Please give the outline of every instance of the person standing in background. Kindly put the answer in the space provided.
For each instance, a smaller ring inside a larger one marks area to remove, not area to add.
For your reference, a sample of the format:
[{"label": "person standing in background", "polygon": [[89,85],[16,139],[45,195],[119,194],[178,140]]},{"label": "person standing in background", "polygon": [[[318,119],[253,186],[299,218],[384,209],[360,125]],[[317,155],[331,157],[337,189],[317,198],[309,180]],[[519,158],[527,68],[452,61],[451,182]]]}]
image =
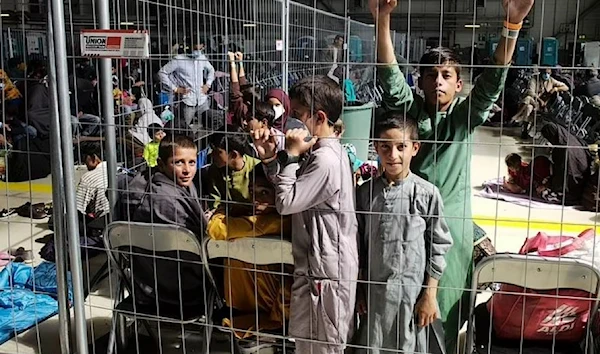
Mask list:
[{"label": "person standing in background", "polygon": [[204,40],[200,40],[193,51],[189,45],[180,45],[177,56],[160,69],[159,74],[162,84],[168,87],[174,93],[180,95],[182,100],[181,105],[180,115],[185,121],[186,126],[189,127],[193,122],[195,117],[199,117],[203,113],[209,110],[210,104],[207,94],[215,78],[215,70],[202,51],[204,47]]}]

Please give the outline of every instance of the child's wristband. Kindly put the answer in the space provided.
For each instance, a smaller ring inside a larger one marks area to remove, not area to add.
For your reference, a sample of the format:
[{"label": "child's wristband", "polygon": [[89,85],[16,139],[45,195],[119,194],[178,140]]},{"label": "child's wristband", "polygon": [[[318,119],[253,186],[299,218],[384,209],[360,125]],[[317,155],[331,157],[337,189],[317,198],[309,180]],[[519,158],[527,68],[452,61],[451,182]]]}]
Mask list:
[{"label": "child's wristband", "polygon": [[510,30],[519,31],[522,29],[523,23],[521,22],[516,24],[512,23],[509,22],[505,20],[504,23],[504,27]]}]

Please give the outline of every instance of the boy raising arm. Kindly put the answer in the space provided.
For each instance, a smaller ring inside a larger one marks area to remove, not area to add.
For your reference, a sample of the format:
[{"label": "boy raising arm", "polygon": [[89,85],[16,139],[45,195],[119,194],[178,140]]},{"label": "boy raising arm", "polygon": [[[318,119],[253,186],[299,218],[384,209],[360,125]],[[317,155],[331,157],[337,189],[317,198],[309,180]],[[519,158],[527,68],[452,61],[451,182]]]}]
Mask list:
[{"label": "boy raising arm", "polygon": [[[270,179],[275,181],[277,210],[283,215],[292,215],[292,241],[294,261],[294,279],[290,309],[290,336],[296,337],[296,353],[325,354],[342,353],[350,332],[353,317],[358,274],[357,233],[357,222],[355,213],[353,177],[348,156],[335,135],[334,124],[342,114],[343,93],[337,84],[325,76],[315,76],[302,79],[290,90],[291,106],[294,117],[303,122],[308,130],[293,129],[286,132],[286,149],[276,154],[276,142],[267,127],[254,130],[255,147],[263,162],[268,164]],[[306,159],[300,161],[300,157],[313,148]],[[307,140],[309,131],[313,138]]]},{"label": "boy raising arm", "polygon": [[398,0],[370,0],[369,5],[377,26],[378,62],[389,65],[378,67],[378,76],[384,90],[383,106],[388,110],[398,110],[417,120],[420,139],[432,142],[423,144],[420,153],[413,159],[411,167],[414,173],[438,187],[445,206],[446,218],[453,240],[453,246],[446,255],[447,267],[439,283],[438,300],[445,331],[448,352],[453,352],[457,339],[458,332],[463,322],[460,315],[468,313],[468,302],[461,289],[468,288],[472,266],[473,230],[471,207],[470,165],[472,132],[487,119],[489,112],[503,90],[509,63],[513,55],[521,24],[533,5],[534,0],[503,0],[506,16],[502,36],[493,59],[498,66],[487,68],[477,81],[467,100],[456,95],[462,90],[461,70],[457,55],[448,48],[435,48],[424,54],[420,61],[421,76],[418,83],[426,99],[413,95],[396,63],[390,32],[391,13],[398,4]]}]

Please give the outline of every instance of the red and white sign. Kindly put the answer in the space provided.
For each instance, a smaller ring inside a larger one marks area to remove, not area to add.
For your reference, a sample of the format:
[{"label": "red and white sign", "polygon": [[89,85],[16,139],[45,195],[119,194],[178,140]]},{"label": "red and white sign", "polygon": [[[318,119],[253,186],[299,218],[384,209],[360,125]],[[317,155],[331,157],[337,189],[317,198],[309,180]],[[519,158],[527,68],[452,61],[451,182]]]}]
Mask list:
[{"label": "red and white sign", "polygon": [[149,34],[147,30],[82,30],[80,36],[81,48],[82,56],[112,58],[149,58]]}]

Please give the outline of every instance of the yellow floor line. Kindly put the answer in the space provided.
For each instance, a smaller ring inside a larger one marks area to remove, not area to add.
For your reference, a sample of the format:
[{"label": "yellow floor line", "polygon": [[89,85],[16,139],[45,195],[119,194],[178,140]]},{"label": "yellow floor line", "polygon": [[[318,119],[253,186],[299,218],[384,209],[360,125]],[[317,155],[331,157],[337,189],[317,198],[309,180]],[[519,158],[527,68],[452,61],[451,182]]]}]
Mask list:
[{"label": "yellow floor line", "polygon": [[24,193],[35,193],[52,194],[52,188],[51,184],[38,184],[34,183],[30,184],[29,182],[0,182],[0,196],[6,192],[10,192],[15,193],[15,192]]},{"label": "yellow floor line", "polygon": [[[600,221],[597,225],[590,221],[589,223],[571,223],[565,222],[561,224],[560,220],[556,221],[531,220],[516,218],[501,218],[497,220],[493,217],[479,215],[475,215],[473,219],[478,225],[486,227],[528,229],[534,232],[540,231],[553,232],[578,233],[586,229],[595,227],[596,231],[600,233]],[[0,196],[8,191],[14,193],[29,193],[52,194],[52,186],[49,184],[31,184],[28,182],[0,182]]]},{"label": "yellow floor line", "polygon": [[493,217],[479,216],[474,216],[474,221],[480,226],[504,228],[509,228],[528,229],[533,232],[541,231],[550,232],[579,233],[590,228],[595,228],[596,232],[600,232],[600,223],[594,224],[593,222],[585,223],[574,223],[555,221],[531,220],[515,218],[501,218],[497,220]]}]

